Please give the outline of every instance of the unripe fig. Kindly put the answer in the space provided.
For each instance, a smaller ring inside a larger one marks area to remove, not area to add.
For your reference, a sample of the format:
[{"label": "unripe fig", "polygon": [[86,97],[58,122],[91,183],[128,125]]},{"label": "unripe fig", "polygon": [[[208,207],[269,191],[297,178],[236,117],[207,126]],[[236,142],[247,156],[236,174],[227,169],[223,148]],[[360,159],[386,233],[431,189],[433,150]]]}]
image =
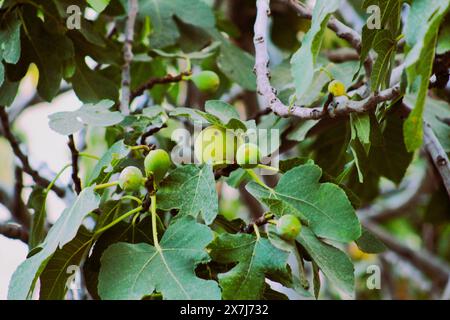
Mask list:
[{"label": "unripe fig", "polygon": [[220,79],[218,75],[214,72],[212,71],[206,70],[192,76],[191,79],[199,90],[203,92],[215,92],[218,88],[220,84]]},{"label": "unripe fig", "polygon": [[139,191],[140,189],[143,185],[144,180],[143,175],[140,169],[136,167],[132,166],[131,166],[124,168],[120,175],[119,180],[119,186],[125,191],[133,192],[135,191]]},{"label": "unripe fig", "polygon": [[241,167],[246,168],[253,168],[257,166],[259,162],[261,157],[261,153],[257,145],[250,143],[246,143],[241,145],[240,145],[236,153],[236,161]]},{"label": "unripe fig", "polygon": [[333,96],[337,97],[346,95],[346,90],[345,86],[342,82],[337,80],[333,80],[329,85],[328,88],[329,94],[330,92]]},{"label": "unripe fig", "polygon": [[169,169],[171,165],[171,160],[169,155],[166,151],[161,149],[156,149],[158,150],[153,150],[149,152],[144,161],[145,172],[147,176],[153,176],[155,183],[159,183],[164,177]]},{"label": "unripe fig", "polygon": [[277,222],[276,228],[277,230],[278,235],[279,235],[284,239],[289,241],[293,240],[297,237],[300,232],[301,228],[301,224],[299,220],[296,216],[289,214],[281,217]]},{"label": "unripe fig", "polygon": [[198,161],[202,163],[212,163],[213,165],[228,164],[233,163],[237,147],[237,137],[229,130],[213,125],[203,130],[198,136],[195,141],[194,150],[195,156]]}]

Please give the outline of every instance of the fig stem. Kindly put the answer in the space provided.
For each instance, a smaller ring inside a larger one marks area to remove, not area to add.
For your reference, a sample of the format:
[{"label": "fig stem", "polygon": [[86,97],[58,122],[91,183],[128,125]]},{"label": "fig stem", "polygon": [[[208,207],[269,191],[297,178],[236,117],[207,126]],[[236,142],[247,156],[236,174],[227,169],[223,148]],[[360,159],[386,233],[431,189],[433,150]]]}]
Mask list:
[{"label": "fig stem", "polygon": [[277,172],[279,172],[279,169],[274,167],[261,164],[258,164],[257,167],[258,168],[272,171]]},{"label": "fig stem", "polygon": [[254,228],[253,228],[255,232],[257,239],[257,241],[259,241],[261,237],[260,234],[258,225],[254,224]]},{"label": "fig stem", "polygon": [[100,160],[100,158],[94,155],[84,152],[79,152],[79,156],[92,159],[98,161]]},{"label": "fig stem", "polygon": [[140,206],[142,204],[142,200],[134,196],[128,195],[126,195],[121,198],[123,199],[127,199],[136,201]]},{"label": "fig stem", "polygon": [[157,217],[156,208],[156,195],[151,195],[151,205],[150,207],[152,219],[152,230],[154,246],[158,251],[161,251],[161,248],[158,241],[157,227],[156,222],[156,215]]},{"label": "fig stem", "polygon": [[150,147],[146,145],[140,145],[136,146],[133,146],[129,149],[133,151],[139,150],[143,150],[150,151]]},{"label": "fig stem", "polygon": [[267,189],[272,189],[266,185],[258,176],[252,169],[246,169],[246,172],[249,174],[253,181],[254,181],[258,184]]},{"label": "fig stem", "polygon": [[95,186],[94,190],[99,190],[111,187],[116,186],[119,184],[119,181],[114,181],[112,182],[100,184],[96,186]]},{"label": "fig stem", "polygon": [[112,227],[123,220],[130,216],[131,216],[136,213],[140,212],[143,208],[144,207],[140,206],[124,214],[113,221],[107,225],[101,228],[94,233],[94,237],[95,236],[103,232]]},{"label": "fig stem", "polygon": [[57,174],[56,176],[50,183],[45,190],[45,192],[43,192],[47,195],[56,182],[60,177],[66,169],[72,166],[71,162],[70,164],[66,164]]}]

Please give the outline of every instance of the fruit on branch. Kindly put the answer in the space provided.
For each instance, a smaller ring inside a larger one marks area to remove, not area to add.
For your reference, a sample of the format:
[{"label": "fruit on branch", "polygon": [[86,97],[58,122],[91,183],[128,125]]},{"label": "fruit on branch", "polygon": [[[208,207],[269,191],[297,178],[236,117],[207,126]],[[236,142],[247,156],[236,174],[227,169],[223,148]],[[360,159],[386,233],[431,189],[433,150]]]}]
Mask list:
[{"label": "fruit on branch", "polygon": [[259,162],[261,157],[261,153],[260,150],[257,145],[250,143],[247,143],[240,145],[236,153],[236,161],[241,167],[246,168],[253,168],[257,166]]},{"label": "fruit on branch", "polygon": [[164,177],[168,171],[171,165],[171,160],[169,155],[166,151],[161,149],[151,150],[144,160],[144,164],[146,176],[150,177],[151,175],[153,178],[155,183],[159,183]]},{"label": "fruit on branch", "polygon": [[140,189],[144,183],[144,178],[142,173],[140,169],[136,167],[132,166],[128,166],[122,171],[119,177],[119,186],[125,191],[132,192],[141,190]]},{"label": "fruit on branch", "polygon": [[329,85],[328,88],[328,92],[332,94],[333,96],[337,97],[346,95],[346,90],[345,86],[342,82],[337,80],[333,80]]},{"label": "fruit on branch", "polygon": [[218,75],[214,72],[213,71],[205,70],[206,71],[201,71],[201,72],[192,76],[191,79],[199,90],[203,92],[215,92],[218,88],[220,84],[220,80]]},{"label": "fruit on branch", "polygon": [[214,165],[229,164],[233,163],[238,143],[238,138],[232,131],[213,125],[201,131],[195,141],[194,150],[196,159],[201,163],[210,163]]},{"label": "fruit on branch", "polygon": [[301,224],[299,220],[296,216],[289,214],[281,217],[277,222],[276,228],[277,230],[278,235],[279,235],[284,239],[289,241],[293,240],[297,237],[300,232],[301,228]]}]

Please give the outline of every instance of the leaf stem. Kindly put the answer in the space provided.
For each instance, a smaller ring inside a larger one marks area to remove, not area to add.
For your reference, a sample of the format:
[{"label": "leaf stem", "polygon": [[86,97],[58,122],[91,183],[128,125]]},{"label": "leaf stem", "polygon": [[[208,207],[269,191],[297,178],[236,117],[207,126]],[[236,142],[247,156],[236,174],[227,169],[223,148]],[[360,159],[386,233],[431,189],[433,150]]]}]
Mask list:
[{"label": "leaf stem", "polygon": [[138,207],[124,214],[113,221],[107,225],[101,228],[94,233],[94,237],[95,236],[103,232],[112,227],[121,221],[134,214],[139,212],[144,208],[141,206]]},{"label": "leaf stem", "polygon": [[259,241],[261,237],[260,235],[259,228],[257,224],[254,224],[254,229],[257,239],[257,241]]},{"label": "leaf stem", "polygon": [[254,169],[246,169],[246,172],[249,174],[253,181],[254,181],[258,184],[267,189],[272,189],[266,185],[258,176],[253,170]]},{"label": "leaf stem", "polygon": [[150,147],[146,145],[140,145],[136,146],[133,146],[129,149],[133,151],[140,150],[150,151]]},{"label": "leaf stem", "polygon": [[111,182],[100,184],[96,186],[95,186],[94,190],[99,190],[115,186],[116,186],[120,183],[118,181],[114,181],[112,182]]},{"label": "leaf stem", "polygon": [[308,288],[309,290],[309,283],[307,279],[306,274],[303,263],[303,260],[299,252],[296,244],[294,242],[294,252],[296,259],[298,263],[300,280],[302,287],[307,290]]},{"label": "leaf stem", "polygon": [[142,200],[134,196],[128,195],[126,195],[121,198],[123,199],[127,199],[136,201],[140,206],[142,204]]},{"label": "leaf stem", "polygon": [[262,164],[258,164],[257,167],[258,168],[272,171],[277,172],[279,172],[279,169],[271,166],[269,166]]},{"label": "leaf stem", "polygon": [[100,159],[100,158],[94,155],[84,152],[79,152],[79,156],[83,157],[88,158],[99,161]]},{"label": "leaf stem", "polygon": [[154,246],[159,252],[161,249],[161,248],[158,241],[157,227],[156,222],[157,213],[156,212],[156,195],[151,195],[151,205],[150,207],[152,219],[152,230]]},{"label": "leaf stem", "polygon": [[71,162],[70,164],[66,164],[57,174],[55,177],[50,183],[45,190],[45,194],[48,194],[53,186],[54,186],[56,182],[60,177],[66,169],[72,166]]}]

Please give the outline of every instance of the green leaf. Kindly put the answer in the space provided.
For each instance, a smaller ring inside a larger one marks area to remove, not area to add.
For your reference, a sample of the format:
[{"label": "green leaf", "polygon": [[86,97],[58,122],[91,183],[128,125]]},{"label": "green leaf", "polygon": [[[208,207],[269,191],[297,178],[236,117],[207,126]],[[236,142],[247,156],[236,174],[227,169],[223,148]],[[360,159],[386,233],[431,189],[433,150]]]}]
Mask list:
[{"label": "green leaf", "polygon": [[371,123],[369,114],[357,114],[353,113],[350,117],[352,129],[351,131],[352,133],[352,139],[354,139],[358,138],[360,142],[364,145],[369,145],[370,143]]},{"label": "green leaf", "polygon": [[17,94],[20,83],[20,81],[16,82],[10,82],[6,77],[3,82],[4,83],[0,85],[0,105],[6,106],[10,106],[14,101],[15,98]]},{"label": "green leaf", "polygon": [[354,294],[354,268],[352,262],[345,253],[334,247],[319,240],[314,234],[311,229],[307,227],[303,227],[297,239],[297,240],[305,249],[327,278],[333,284],[348,295],[353,296]]},{"label": "green leaf", "polygon": [[254,196],[267,205],[278,215],[293,214],[303,220],[305,216],[311,228],[318,236],[342,242],[348,242],[359,238],[361,231],[361,227],[354,210],[344,191],[335,184],[319,182],[322,175],[322,170],[316,165],[307,164],[295,168],[287,172],[283,175],[275,189],[266,189],[253,182],[247,185],[247,190]]},{"label": "green leaf", "polygon": [[219,283],[222,289],[222,297],[226,300],[255,300],[261,298],[264,291],[265,275],[271,272],[284,271],[286,268],[288,253],[280,250],[275,247],[266,239],[262,238],[258,238],[253,235],[243,234],[221,234],[209,247],[211,250],[211,256],[214,261],[227,264],[236,263],[238,264],[226,273],[219,274]]},{"label": "green leaf", "polygon": [[56,251],[54,255],[50,258],[45,268],[40,277],[41,288],[39,298],[42,300],[60,300],[64,299],[68,289],[67,283],[68,279],[72,276],[76,269],[68,269],[72,266],[79,266],[82,260],[89,250],[91,246],[93,238],[91,233],[82,226],[74,239]]},{"label": "green leaf", "polygon": [[27,37],[24,37],[22,52],[23,64],[26,62],[34,62],[37,66],[39,70],[39,80],[37,89],[41,97],[47,101],[51,101],[58,93],[63,76],[64,61],[70,59],[74,54],[74,50],[73,45],[69,38],[59,34],[48,32],[44,23],[38,18],[31,13],[24,17],[27,30],[28,30]]},{"label": "green leaf", "polygon": [[408,152],[406,149],[402,133],[402,120],[397,114],[391,114],[387,116],[385,129],[382,134],[381,140],[372,145],[369,155],[371,166],[377,174],[385,177],[398,184],[403,178],[408,167],[412,160],[413,154]]},{"label": "green leaf", "polygon": [[145,243],[136,244],[120,243],[111,245],[104,253],[101,259],[101,266],[99,278],[99,294],[102,299],[140,299],[156,291],[162,293],[164,299],[171,300],[196,300],[201,299],[206,300],[221,299],[220,290],[216,282],[209,280],[204,280],[196,277],[195,269],[198,264],[207,263],[210,259],[205,248],[213,239],[213,234],[207,226],[196,223],[192,217],[184,217],[169,226],[160,243],[160,249]]},{"label": "green leaf", "polygon": [[111,0],[87,0],[87,1],[91,7],[99,13],[100,13],[109,5],[110,1]]},{"label": "green leaf", "polygon": [[205,103],[205,111],[210,114],[214,115],[220,119],[223,123],[227,123],[231,120],[234,119],[238,119],[239,121],[240,117],[239,114],[235,108],[235,107],[225,102],[217,100],[210,100]]},{"label": "green leaf", "polygon": [[306,137],[309,132],[319,121],[317,120],[304,120],[306,121],[301,121],[301,122],[298,127],[288,134],[287,138],[290,140],[298,141],[300,142],[306,139]]},{"label": "green leaf", "polygon": [[31,250],[36,247],[44,240],[46,232],[45,230],[46,216],[46,201],[48,193],[42,187],[37,186],[33,190],[28,200],[27,206],[34,210],[32,220],[30,233],[28,246]]},{"label": "green leaf", "polygon": [[362,230],[362,234],[360,238],[355,241],[357,245],[360,250],[366,253],[373,254],[378,254],[384,252],[387,248],[381,240],[367,230],[367,229],[363,228]]},{"label": "green leaf", "polygon": [[210,165],[205,164],[201,166],[191,165],[186,165],[179,167],[173,171],[164,179],[159,188],[157,194],[157,206],[162,210],[179,209],[178,216],[182,217],[190,215],[196,218],[200,213],[206,224],[211,224],[217,215],[218,211],[218,196],[216,190],[214,175]]},{"label": "green leaf", "polygon": [[14,273],[9,286],[8,299],[21,300],[29,298],[33,292],[37,279],[40,275],[51,257],[58,248],[61,248],[68,243],[75,237],[82,222],[87,215],[99,206],[100,200],[99,196],[94,192],[94,188],[90,187],[83,190],[72,205],[63,211],[59,218],[50,230],[41,247],[43,249],[23,262]]},{"label": "green leaf", "polygon": [[5,17],[3,15],[0,25],[0,63],[2,58],[7,63],[16,64],[19,60],[21,53],[21,49],[20,32],[21,22],[14,14],[10,14]]},{"label": "green leaf", "polygon": [[175,44],[180,35],[179,31],[175,22],[174,15],[184,22],[202,28],[207,29],[214,28],[215,24],[215,20],[214,15],[210,7],[203,0],[190,0],[188,5],[182,0],[139,0],[139,14],[141,18],[150,17],[151,29],[150,42],[153,48],[163,48]]},{"label": "green leaf", "polygon": [[124,120],[124,116],[119,111],[108,111],[114,105],[114,101],[108,100],[103,100],[96,104],[86,104],[76,111],[70,112],[60,112],[49,115],[49,125],[51,129],[63,135],[69,135],[75,133],[83,128],[83,125],[89,125],[99,127],[108,127],[119,123]]},{"label": "green leaf", "polygon": [[328,21],[332,13],[338,9],[340,4],[340,0],[318,0],[314,7],[311,27],[304,37],[300,48],[293,56],[291,60],[292,69],[291,70],[294,81],[297,99],[302,98],[304,94],[306,94],[312,82],[314,76],[316,60],[320,50]]},{"label": "green leaf", "polygon": [[386,86],[384,85],[389,82],[390,78],[391,62],[394,55],[395,55],[397,44],[392,33],[387,30],[380,30],[376,35],[374,39],[374,43],[373,47],[377,54],[377,58],[373,66],[371,77],[371,87],[372,91],[376,91]]},{"label": "green leaf", "polygon": [[86,103],[96,103],[104,99],[107,99],[117,101],[119,94],[119,90],[117,84],[112,80],[101,74],[100,72],[91,70],[81,58],[77,56],[76,60],[76,69],[74,75],[69,79],[73,86],[74,91],[80,100]]},{"label": "green leaf", "polygon": [[405,64],[408,81],[408,89],[410,93],[414,93],[416,101],[414,108],[405,122],[404,127],[405,143],[408,151],[414,151],[422,146],[423,142],[423,113],[428,90],[430,76],[431,76],[439,27],[442,21],[450,7],[450,0],[439,0],[431,2],[424,0],[417,0],[412,3],[405,29],[405,36],[407,45],[411,48],[407,54],[405,60]]},{"label": "green leaf", "polygon": [[[450,118],[450,105],[446,102],[442,100],[436,100],[431,97],[427,97],[426,102],[424,116],[425,121],[430,124],[442,146],[447,153],[450,153],[450,126],[444,123],[441,119],[446,119]],[[408,95],[404,97],[404,101],[410,105],[413,105],[415,101],[414,95]]]},{"label": "green leaf", "polygon": [[[5,78],[5,69],[3,64],[0,60],[0,85],[1,87],[3,83]],[[0,57],[1,59],[1,55]]]},{"label": "green leaf", "polygon": [[209,33],[215,41],[220,41],[221,43],[219,56],[217,62],[219,69],[230,79],[238,84],[243,88],[248,90],[255,91],[256,89],[256,77],[253,72],[254,62],[255,64],[254,57],[232,44],[217,30],[214,29],[209,31]]},{"label": "green leaf", "polygon": [[106,168],[109,168],[108,172],[111,172],[115,164],[122,159],[127,156],[130,151],[129,147],[125,145],[123,140],[119,140],[113,145],[108,150],[97,163],[90,175],[87,181],[87,185],[92,185],[104,172]]}]

